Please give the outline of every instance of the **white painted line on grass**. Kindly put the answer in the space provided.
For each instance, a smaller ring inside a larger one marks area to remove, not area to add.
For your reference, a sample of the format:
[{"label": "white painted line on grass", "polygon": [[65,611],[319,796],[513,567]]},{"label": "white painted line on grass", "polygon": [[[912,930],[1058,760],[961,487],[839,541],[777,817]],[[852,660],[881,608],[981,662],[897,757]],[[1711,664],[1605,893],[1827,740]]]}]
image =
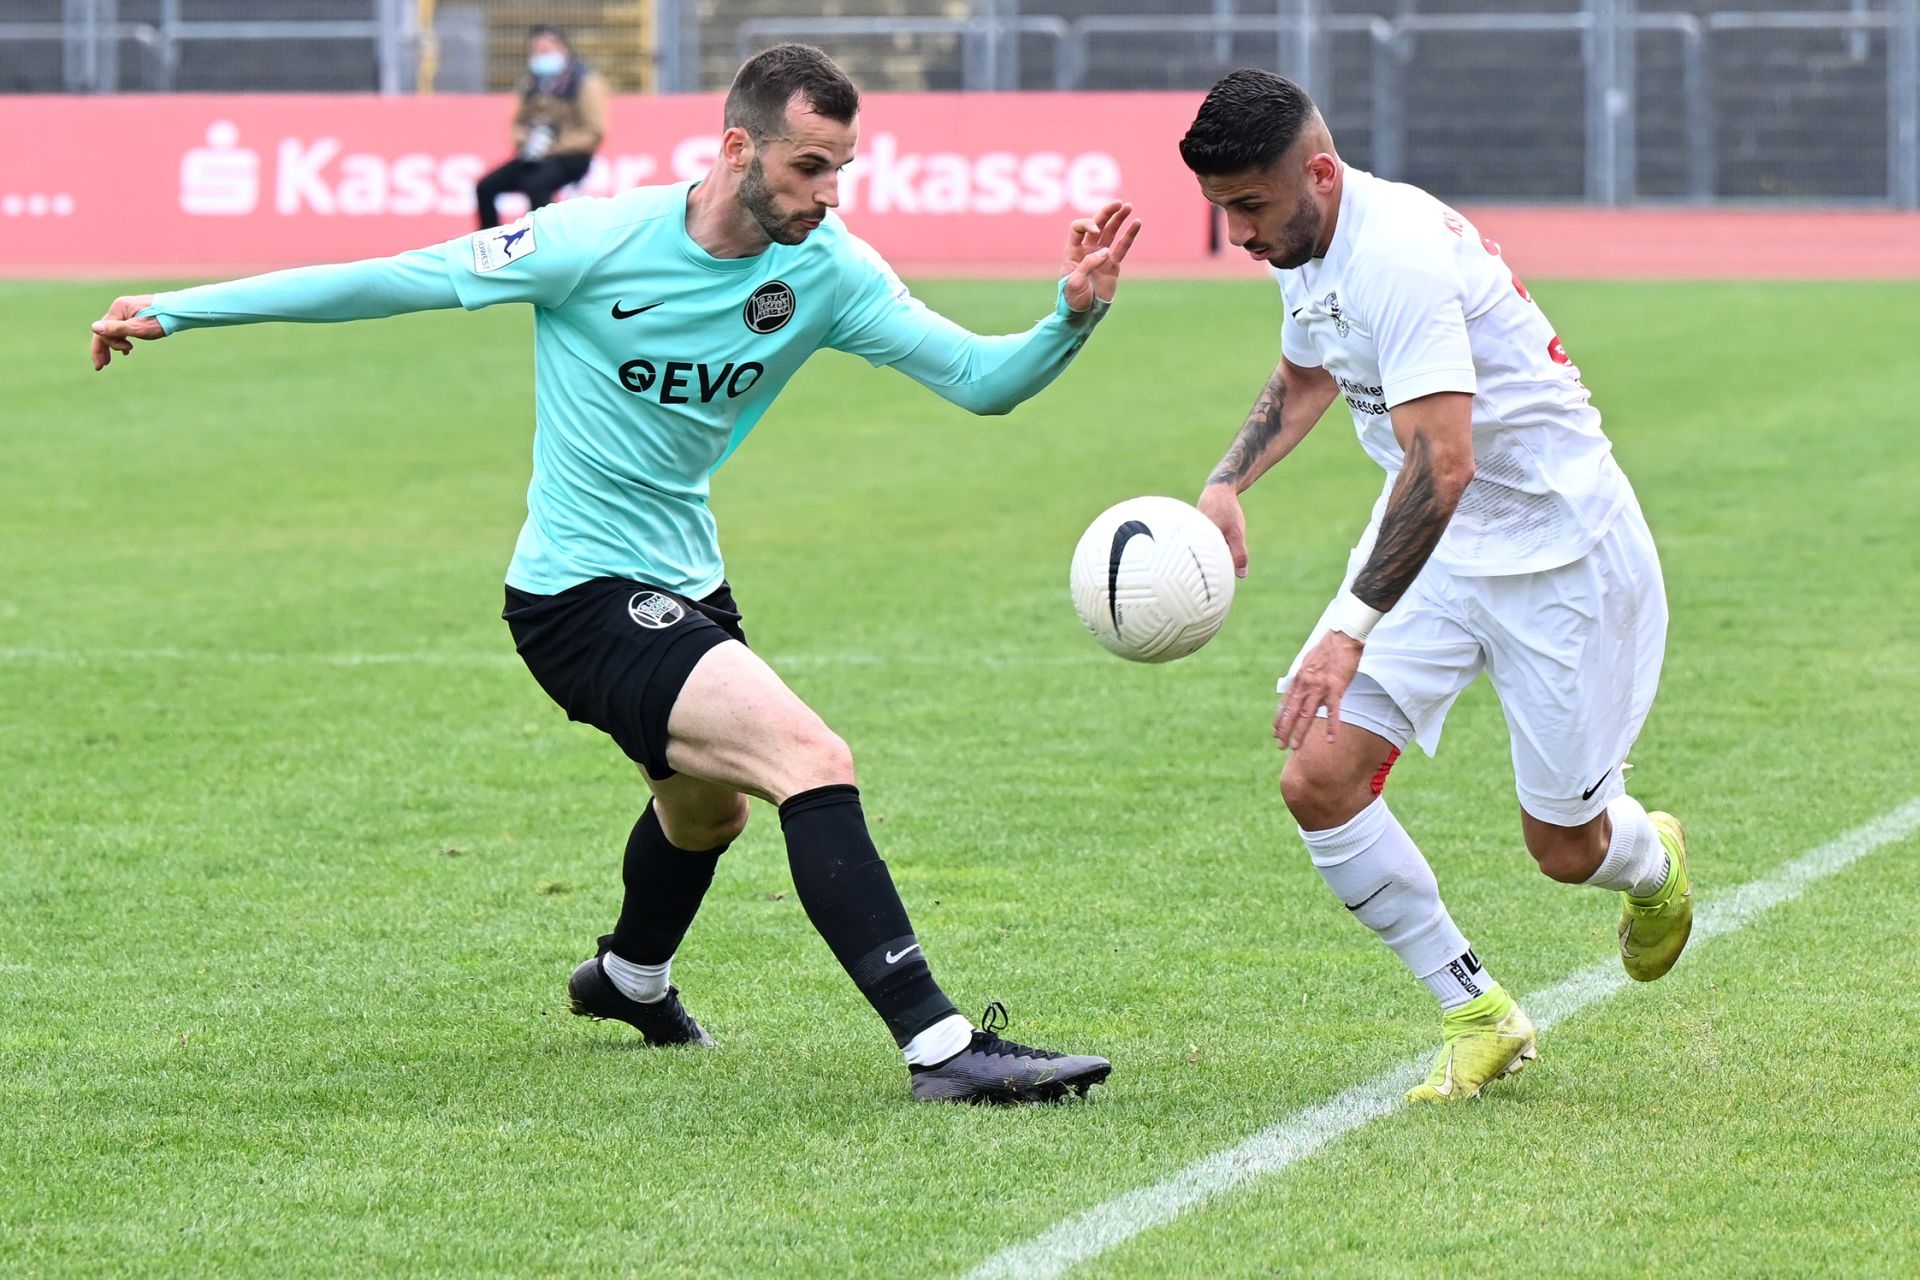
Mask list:
[{"label": "white painted line on grass", "polygon": [[[966,1280],[1037,1280],[1056,1277],[1221,1194],[1292,1165],[1351,1132],[1402,1107],[1402,1092],[1423,1074],[1429,1059],[1423,1056],[1284,1119],[1234,1147],[1213,1154],[1156,1183],[1114,1197],[998,1253],[967,1274]],[[1698,909],[1689,947],[1694,948],[1718,936],[1741,929],[1767,910],[1794,899],[1813,884],[1920,829],[1920,796],[1793,860],[1774,874],[1723,893],[1710,892]],[[1556,985],[1520,998],[1537,1029],[1543,1030],[1613,996],[1630,983],[1615,959],[1578,972]]]}]

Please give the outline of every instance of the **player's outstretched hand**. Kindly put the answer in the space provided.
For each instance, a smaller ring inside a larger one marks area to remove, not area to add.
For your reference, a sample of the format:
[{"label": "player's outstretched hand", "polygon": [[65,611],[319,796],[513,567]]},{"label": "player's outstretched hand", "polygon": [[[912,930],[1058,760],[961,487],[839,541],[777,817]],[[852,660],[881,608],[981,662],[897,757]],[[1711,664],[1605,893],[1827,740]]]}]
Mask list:
[{"label": "player's outstretched hand", "polygon": [[114,353],[130,355],[133,339],[154,340],[166,336],[160,322],[153,318],[137,318],[136,314],[153,303],[153,295],[117,297],[103,317],[92,325],[91,355],[93,368],[96,372],[107,366]]},{"label": "player's outstretched hand", "polygon": [[1095,217],[1077,219],[1071,224],[1062,271],[1068,305],[1079,312],[1091,309],[1095,299],[1109,303],[1115,296],[1121,265],[1140,229],[1140,222],[1132,217],[1133,207],[1130,203],[1115,201],[1106,204]]},{"label": "player's outstretched hand", "polygon": [[1245,537],[1246,530],[1244,512],[1238,494],[1231,484],[1213,483],[1204,489],[1197,502],[1197,509],[1219,528],[1228,546],[1236,576],[1242,578],[1247,576],[1248,556]]},{"label": "player's outstretched hand", "polygon": [[1304,745],[1321,708],[1326,708],[1325,733],[1327,740],[1333,742],[1339,722],[1341,700],[1356,674],[1363,645],[1342,632],[1329,630],[1321,635],[1292,676],[1276,710],[1275,737],[1281,749],[1294,750]]}]

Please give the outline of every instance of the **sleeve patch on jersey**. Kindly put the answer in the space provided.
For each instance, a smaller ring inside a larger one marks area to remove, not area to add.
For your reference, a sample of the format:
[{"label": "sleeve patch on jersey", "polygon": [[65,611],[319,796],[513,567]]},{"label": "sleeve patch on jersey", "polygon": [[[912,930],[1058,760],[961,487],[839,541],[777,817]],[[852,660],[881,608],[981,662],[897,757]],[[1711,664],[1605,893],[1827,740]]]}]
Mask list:
[{"label": "sleeve patch on jersey", "polygon": [[470,239],[474,271],[479,274],[489,273],[530,256],[537,250],[535,231],[531,219],[527,218],[508,226],[475,233]]}]

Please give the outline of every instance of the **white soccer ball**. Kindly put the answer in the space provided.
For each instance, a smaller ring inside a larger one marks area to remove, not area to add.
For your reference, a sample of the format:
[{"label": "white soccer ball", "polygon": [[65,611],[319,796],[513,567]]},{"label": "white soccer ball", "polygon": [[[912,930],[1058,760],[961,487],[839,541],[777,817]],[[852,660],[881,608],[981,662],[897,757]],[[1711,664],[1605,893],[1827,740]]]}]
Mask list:
[{"label": "white soccer ball", "polygon": [[1140,662],[1164,662],[1183,657],[1200,648],[1218,632],[1231,605],[1236,581],[1229,549],[1219,529],[1192,505],[1167,497],[1139,497],[1119,503],[1097,517],[1079,541],[1071,563],[1071,593],[1079,617],[1102,646],[1124,658]]}]

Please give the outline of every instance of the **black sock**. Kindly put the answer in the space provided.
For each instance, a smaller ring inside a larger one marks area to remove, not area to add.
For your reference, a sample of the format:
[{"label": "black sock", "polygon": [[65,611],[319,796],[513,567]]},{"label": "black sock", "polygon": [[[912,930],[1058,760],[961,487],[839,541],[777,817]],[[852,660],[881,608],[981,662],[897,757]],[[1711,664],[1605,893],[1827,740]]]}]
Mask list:
[{"label": "black sock", "polygon": [[682,850],[668,841],[651,801],[632,830],[626,849],[623,871],[626,892],[621,913],[608,948],[623,959],[636,964],[663,964],[673,956],[689,927],[713,879],[719,858],[728,845],[698,852]]},{"label": "black sock", "polygon": [[814,926],[902,1047],[919,1032],[957,1011],[934,980],[889,873],[869,835],[857,787],[838,783],[793,795],[779,807],[797,894]]}]

